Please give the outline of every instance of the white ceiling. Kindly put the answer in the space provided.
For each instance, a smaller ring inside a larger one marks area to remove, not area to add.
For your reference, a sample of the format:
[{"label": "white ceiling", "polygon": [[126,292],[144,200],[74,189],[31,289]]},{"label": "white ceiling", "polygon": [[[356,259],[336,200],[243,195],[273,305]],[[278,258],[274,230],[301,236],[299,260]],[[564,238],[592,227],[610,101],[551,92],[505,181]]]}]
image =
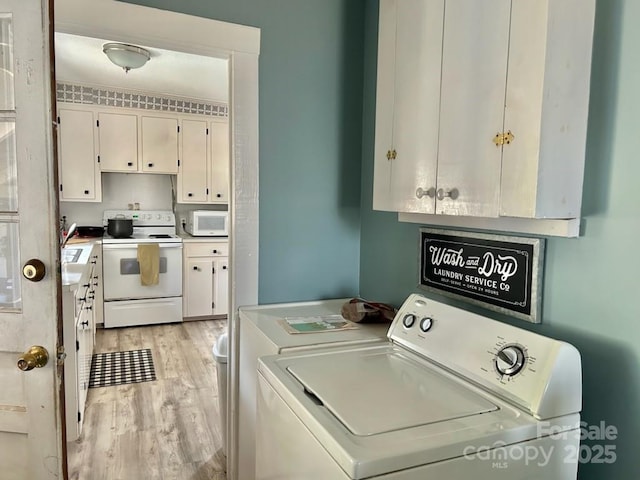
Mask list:
[{"label": "white ceiling", "polygon": [[131,70],[127,73],[121,68],[111,63],[102,50],[102,44],[110,42],[117,42],[117,39],[100,39],[55,32],[55,58],[56,80],[59,81],[94,86],[101,86],[166,95],[228,103],[228,69],[227,60],[159,49],[138,45],[150,51],[151,58],[143,67]]}]

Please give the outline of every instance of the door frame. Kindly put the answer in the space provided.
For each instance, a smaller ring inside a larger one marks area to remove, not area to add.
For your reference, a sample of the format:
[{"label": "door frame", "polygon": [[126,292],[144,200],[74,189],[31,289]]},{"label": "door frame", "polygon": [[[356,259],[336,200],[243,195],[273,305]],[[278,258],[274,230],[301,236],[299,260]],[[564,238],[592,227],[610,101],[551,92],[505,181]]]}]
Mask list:
[{"label": "door frame", "polygon": [[258,73],[258,59],[260,48],[260,29],[110,0],[56,0],[54,19],[56,32],[108,39],[187,53],[229,59],[230,92],[229,105],[231,147],[230,152],[230,261],[229,284],[230,295],[229,316],[229,375],[228,386],[229,408],[227,424],[229,446],[227,471],[230,480],[236,478],[237,426],[238,363],[239,328],[235,313],[239,306],[258,304]]}]

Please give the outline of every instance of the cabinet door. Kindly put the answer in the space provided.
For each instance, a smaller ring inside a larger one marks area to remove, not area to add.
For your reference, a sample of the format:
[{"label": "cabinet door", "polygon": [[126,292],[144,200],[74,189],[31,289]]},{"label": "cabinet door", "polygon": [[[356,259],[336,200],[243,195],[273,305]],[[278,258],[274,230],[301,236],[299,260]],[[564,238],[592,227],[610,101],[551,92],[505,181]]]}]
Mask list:
[{"label": "cabinet door", "polygon": [[209,199],[211,203],[228,203],[229,199],[229,165],[230,161],[229,154],[229,130],[227,121],[219,122],[213,120],[210,124],[211,150],[210,167],[210,184]]},{"label": "cabinet door", "polygon": [[207,203],[207,190],[208,186],[207,177],[207,157],[208,151],[207,144],[208,134],[206,121],[188,120],[182,120],[180,142],[181,147],[180,164],[178,176],[178,194],[179,202],[184,203]]},{"label": "cabinet door", "polygon": [[60,200],[81,201],[92,201],[97,202],[101,201],[101,185],[94,140],[94,133],[95,125],[93,112],[80,110],[60,108],[58,112],[59,126]]},{"label": "cabinet door", "polygon": [[495,135],[503,131],[511,1],[507,0],[488,0],[481,2],[462,0],[447,0],[445,17],[442,62],[441,107],[437,187],[440,199],[437,203],[436,213],[442,214],[497,217],[499,206],[501,165],[501,150],[493,142]]},{"label": "cabinet door", "polygon": [[195,258],[191,257],[186,259],[185,266],[185,287],[183,292],[185,305],[184,312],[184,317],[211,316],[213,311],[213,264],[211,258]]},{"label": "cabinet door", "polygon": [[176,174],[178,170],[178,124],[177,119],[141,116],[142,164],[142,171],[148,173],[153,173]]},{"label": "cabinet door", "polygon": [[118,172],[125,172],[136,171],[138,167],[138,134],[137,115],[133,114],[126,114],[104,113],[100,112],[98,116],[99,150],[101,169],[103,171]]},{"label": "cabinet door", "polygon": [[84,412],[88,390],[93,349],[93,331],[91,311],[88,305],[83,305],[78,318],[76,326],[77,330],[77,341],[76,350],[78,393],[78,410],[80,421],[78,428],[78,433],[80,433],[82,428],[82,420],[84,417]]},{"label": "cabinet door", "polygon": [[381,0],[380,5],[378,59],[374,175],[374,209],[408,212],[433,213],[438,151],[438,133],[444,0]]},{"label": "cabinet door", "polygon": [[216,258],[213,263],[214,267],[214,281],[213,290],[214,294],[213,303],[213,315],[228,315],[228,258],[222,258]]}]

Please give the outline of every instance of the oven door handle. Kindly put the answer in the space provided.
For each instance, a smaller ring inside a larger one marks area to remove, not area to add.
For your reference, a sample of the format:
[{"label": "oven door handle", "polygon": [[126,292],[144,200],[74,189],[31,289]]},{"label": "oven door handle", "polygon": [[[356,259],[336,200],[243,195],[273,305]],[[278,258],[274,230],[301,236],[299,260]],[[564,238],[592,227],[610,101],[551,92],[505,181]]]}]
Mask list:
[{"label": "oven door handle", "polygon": [[[131,249],[137,249],[138,245],[143,245],[147,242],[143,243],[135,243],[113,244],[103,244],[102,246],[103,250],[108,250]],[[161,249],[174,248],[182,249],[183,247],[182,243],[157,243]]]}]

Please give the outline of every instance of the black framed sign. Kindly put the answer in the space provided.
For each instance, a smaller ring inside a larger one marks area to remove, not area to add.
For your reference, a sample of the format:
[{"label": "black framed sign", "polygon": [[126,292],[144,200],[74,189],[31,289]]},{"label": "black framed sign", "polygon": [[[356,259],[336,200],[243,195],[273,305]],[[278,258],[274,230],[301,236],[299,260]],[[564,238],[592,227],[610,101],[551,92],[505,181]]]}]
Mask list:
[{"label": "black framed sign", "polygon": [[420,274],[419,287],[456,298],[499,312],[535,323],[541,322],[541,304],[542,272],[544,249],[544,239],[486,234],[471,232],[420,228]]}]

